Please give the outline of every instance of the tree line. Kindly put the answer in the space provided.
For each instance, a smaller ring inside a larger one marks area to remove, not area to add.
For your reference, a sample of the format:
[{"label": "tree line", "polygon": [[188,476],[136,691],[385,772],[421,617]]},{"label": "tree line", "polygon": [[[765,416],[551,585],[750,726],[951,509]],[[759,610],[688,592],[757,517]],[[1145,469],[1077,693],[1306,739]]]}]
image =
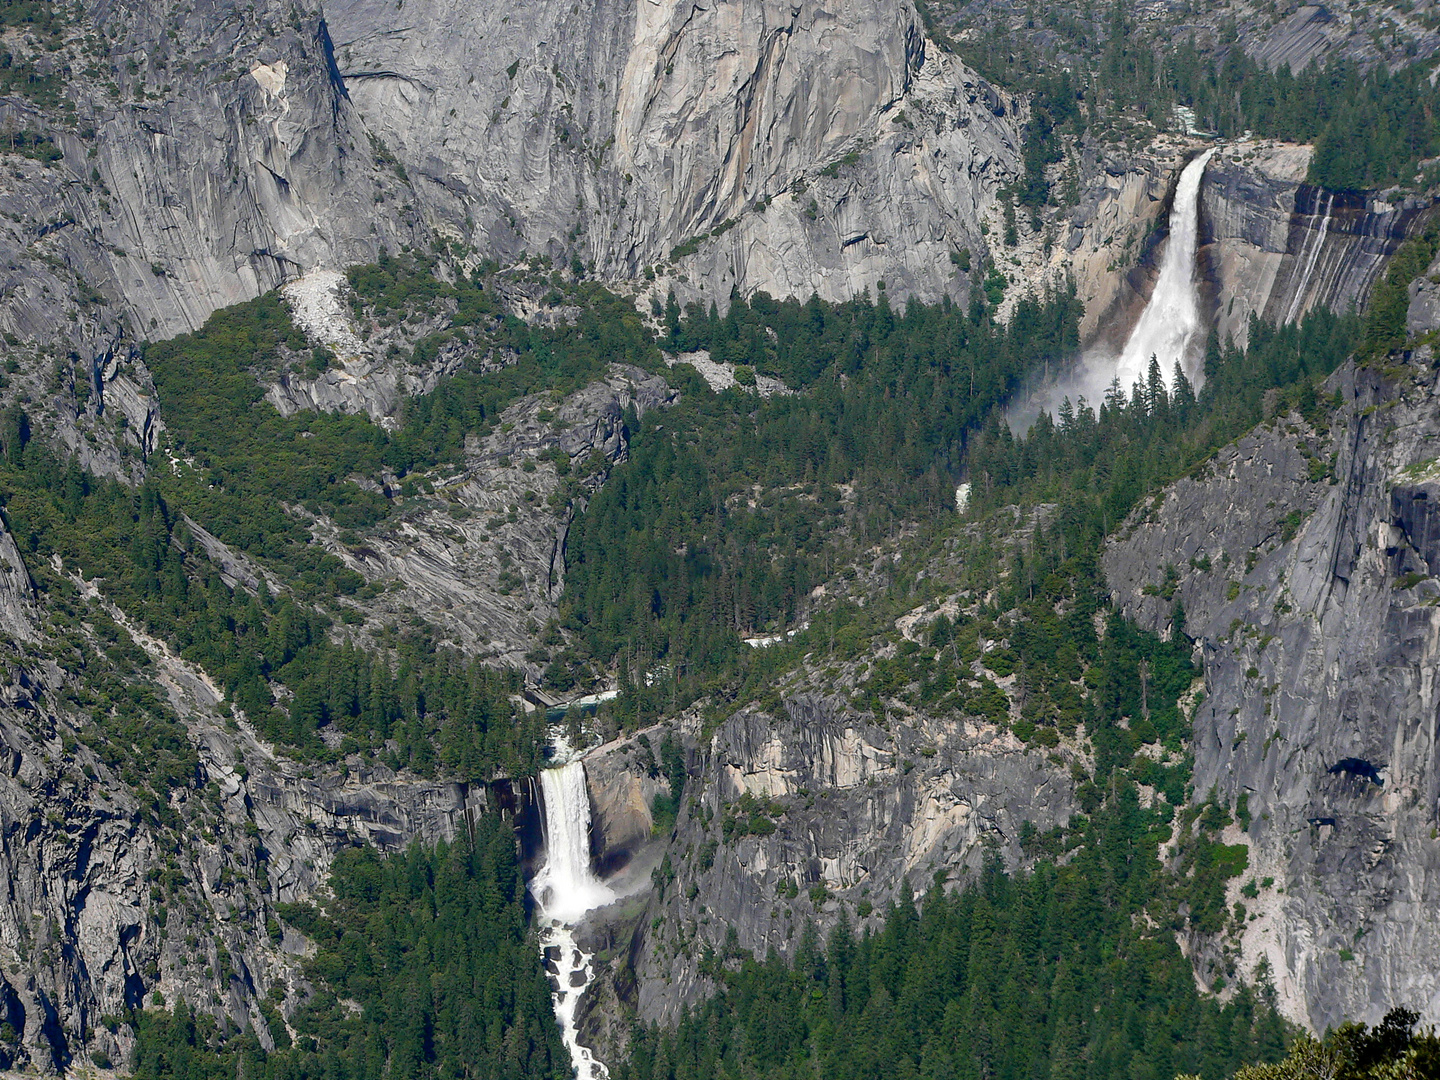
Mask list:
[{"label": "tree line", "polygon": [[906,1077],[928,1080],[1101,1080],[1116,1076],[1168,1080],[1180,1071],[1218,1080],[1243,1063],[1281,1059],[1291,1035],[1263,971],[1254,987],[1243,987],[1225,1004],[1197,991],[1190,963],[1180,952],[1171,927],[1166,874],[1156,855],[1156,837],[1170,831],[1159,815],[1142,809],[1128,785],[1092,817],[1073,821],[1064,845],[1072,852],[1064,863],[1043,860],[1030,874],[1006,875],[995,858],[974,884],[948,894],[933,887],[918,905],[905,889],[877,927],[857,933],[844,915],[822,948],[810,929],[791,960],[711,955],[707,967],[720,983],[717,995],[685,1012],[674,1028],[638,1026],[626,1061],[611,1068],[617,1080],[718,1080],[822,1075],[837,1080]]},{"label": "tree line", "polygon": [[288,1001],[278,984],[259,1005],[274,1049],[267,1051],[252,1030],[240,1030],[186,1004],[135,1013],[134,1080],[383,1080],[395,1076],[426,1080],[558,1080],[571,1075],[570,1057],[560,1038],[537,945],[528,932],[525,893],[509,823],[488,813],[455,842],[382,857],[369,847],[343,850],[334,860],[325,905],[299,904],[282,907],[282,917],[313,940],[317,949],[305,968],[314,991],[303,1001]]}]

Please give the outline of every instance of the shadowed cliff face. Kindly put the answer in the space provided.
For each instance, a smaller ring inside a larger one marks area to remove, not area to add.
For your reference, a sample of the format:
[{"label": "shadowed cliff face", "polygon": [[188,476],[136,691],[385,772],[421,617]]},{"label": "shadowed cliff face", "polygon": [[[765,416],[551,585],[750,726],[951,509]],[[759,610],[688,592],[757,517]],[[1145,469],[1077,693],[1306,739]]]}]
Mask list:
[{"label": "shadowed cliff face", "polygon": [[[1204,659],[1206,698],[1195,719],[1195,793],[1202,800],[1213,786],[1231,803],[1245,795],[1252,820],[1247,837],[1232,827],[1232,841],[1250,844],[1250,877],[1273,877],[1277,888],[1245,902],[1254,918],[1230,941],[1246,974],[1261,957],[1269,959],[1285,1009],[1320,1030],[1351,1017],[1373,1022],[1396,1001],[1412,1002],[1429,1021],[1440,1015],[1440,935],[1428,913],[1440,899],[1440,851],[1435,840],[1440,783],[1435,743],[1440,704],[1435,681],[1440,530],[1437,526],[1437,381],[1427,348],[1409,364],[1380,372],[1346,367],[1333,378],[1345,401],[1318,430],[1294,414],[1275,420],[1221,452],[1206,470],[1171,487],[1160,504],[1135,514],[1105,551],[1104,570],[1122,609],[1153,628],[1168,626],[1170,603],[1142,592],[1175,567],[1189,631]],[[1223,941],[1191,941],[1202,977],[1224,969]],[[1229,901],[1240,900],[1236,878]]]},{"label": "shadowed cliff face", "polygon": [[1308,146],[1268,142],[1240,142],[1224,148],[1211,162],[1202,194],[1202,267],[1211,301],[1214,334],[1245,343],[1251,314],[1276,324],[1294,321],[1313,308],[1326,307],[1341,313],[1363,306],[1389,258],[1408,235],[1425,204],[1417,200],[1386,201],[1361,194],[1325,191],[1304,182],[1312,148]]}]

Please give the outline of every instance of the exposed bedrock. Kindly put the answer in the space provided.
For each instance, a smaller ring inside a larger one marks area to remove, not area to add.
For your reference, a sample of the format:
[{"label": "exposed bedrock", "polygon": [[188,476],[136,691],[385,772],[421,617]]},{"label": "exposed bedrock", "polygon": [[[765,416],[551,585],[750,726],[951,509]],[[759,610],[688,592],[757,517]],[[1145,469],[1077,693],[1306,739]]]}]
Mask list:
[{"label": "exposed bedrock", "polygon": [[[69,185],[55,207],[65,227],[59,231],[66,261],[81,277],[116,295],[139,336],[164,337],[197,327],[215,308],[250,298],[315,265],[340,266],[373,259],[382,243],[395,247],[416,237],[414,216],[396,212],[407,196],[405,183],[377,162],[344,86],[330,62],[330,42],[324,21],[316,14],[292,16],[290,6],[262,5],[247,11],[200,8],[181,18],[167,41],[165,13],[142,7],[128,29],[155,60],[183,50],[186,65],[173,67],[165,77],[179,82],[153,103],[130,106],[108,103],[97,86],[91,107],[101,117],[91,140],[64,134],[66,164],[83,161],[89,183]],[[110,16],[101,5],[92,17],[103,24]]]},{"label": "exposed bedrock", "polygon": [[937,879],[957,883],[978,869],[989,849],[1014,867],[1023,859],[1017,840],[1021,823],[1030,820],[1042,831],[1068,820],[1073,808],[1070,776],[1003,730],[978,721],[892,724],[889,731],[849,712],[842,701],[800,696],[786,701],[786,714],[776,719],[750,708],[730,718],[702,743],[692,743],[691,769],[676,828],[659,865],[645,918],[661,917],[660,930],[641,934],[633,942],[636,1003],[643,1018],[673,1020],[684,1006],[710,991],[698,964],[706,946],[788,954],[798,946],[807,920],[823,935],[845,908],[877,921],[905,883],[921,894]]},{"label": "exposed bedrock", "polygon": [[[1321,305],[1342,312],[1363,306],[1388,259],[1416,226],[1426,204],[1414,199],[1389,201],[1372,195],[1327,192],[1305,182],[1312,147],[1257,139],[1222,145],[1209,164],[1202,184],[1197,275],[1211,333],[1244,344],[1252,314],[1273,322],[1290,322]],[[1020,266],[1018,280],[1032,284],[1072,281],[1085,308],[1080,331],[1087,348],[1118,355],[1150,296],[1168,238],[1168,219],[1176,180],[1185,162],[1211,144],[1196,140],[1160,139],[1140,153],[1086,144],[1077,160],[1078,202],[1059,218],[1052,249],[1043,253],[1039,235],[1026,238],[1010,257]]]},{"label": "exposed bedrock", "polygon": [[775,4],[772,0],[701,4],[615,0],[474,7],[443,0],[421,0],[400,10],[368,0],[345,0],[326,8],[347,88],[370,125],[421,178],[421,198],[488,251],[549,250],[566,258],[572,247],[604,277],[633,278],[687,244],[678,292],[725,299],[732,288],[842,298],[884,279],[897,296],[965,295],[969,282],[956,274],[949,252],[964,246],[983,249],[978,214],[1019,168],[1019,128],[1011,99],[925,40],[917,14],[907,1]]},{"label": "exposed bedrock", "polygon": [[[320,518],[312,526],[317,540],[368,580],[392,582],[388,592],[363,604],[364,614],[373,624],[421,610],[460,649],[540,672],[523,657],[533,646],[539,627],[556,614],[564,583],[566,537],[574,515],[628,451],[625,411],[667,406],[679,396],[662,379],[632,366],[613,364],[607,375],[556,403],[549,395],[530,395],[506,409],[499,430],[468,442],[463,462],[436,484],[437,498],[421,500],[360,537]],[[564,456],[566,475],[579,482],[572,502],[569,482],[561,475],[556,452]]]},{"label": "exposed bedrock", "polygon": [[[1436,841],[1440,775],[1435,744],[1440,697],[1433,674],[1440,645],[1440,523],[1435,506],[1440,496],[1440,386],[1427,348],[1406,365],[1380,371],[1345,367],[1331,380],[1345,402],[1316,430],[1295,414],[1278,418],[1221,451],[1209,465],[1135,514],[1106,548],[1103,565],[1117,603],[1141,623],[1168,633],[1172,602],[1144,587],[1163,586],[1167,567],[1176,569],[1188,629],[1204,662],[1206,697],[1194,720],[1195,792],[1202,799],[1213,788],[1232,803],[1246,795],[1253,820],[1248,835],[1250,878],[1274,877],[1278,889],[1262,891],[1242,937],[1242,969],[1268,958],[1287,1011],[1320,1030],[1350,1017],[1374,1022],[1395,1003],[1408,1003],[1433,1022],[1440,1015],[1440,928],[1432,914],[1440,900],[1440,847]],[[1193,942],[1201,972],[1220,960],[1212,943]]]},{"label": "exposed bedrock", "polygon": [[397,851],[413,840],[454,840],[470,818],[487,807],[515,805],[510,787],[427,781],[358,765],[311,769],[273,753],[242,725],[222,721],[212,686],[200,672],[139,635],[158,666],[158,679],[184,717],[200,761],[196,784],[176,791],[161,820],[154,805],[137,795],[131,778],[102,761],[83,741],[90,718],[65,711],[60,669],[29,670],[7,655],[0,695],[0,981],[0,1015],[18,1034],[3,1047],[0,1068],[25,1067],[51,1073],[98,1053],[123,1062],[132,1047],[129,1027],[108,1031],[99,1018],[150,1004],[156,992],[246,1025],[265,1043],[270,1035],[257,1005],[272,987],[303,988],[299,960],[310,946],[275,919],[275,904],[308,898],[323,883],[336,850],[362,842]]},{"label": "exposed bedrock", "polygon": [[1213,315],[1214,333],[1244,343],[1252,313],[1277,324],[1294,321],[1316,306],[1343,312],[1362,307],[1388,259],[1415,226],[1425,203],[1415,199],[1389,201],[1372,195],[1328,191],[1304,182],[1311,151],[1309,146],[1266,142],[1241,142],[1226,147],[1212,159],[1202,191],[1200,268]]}]

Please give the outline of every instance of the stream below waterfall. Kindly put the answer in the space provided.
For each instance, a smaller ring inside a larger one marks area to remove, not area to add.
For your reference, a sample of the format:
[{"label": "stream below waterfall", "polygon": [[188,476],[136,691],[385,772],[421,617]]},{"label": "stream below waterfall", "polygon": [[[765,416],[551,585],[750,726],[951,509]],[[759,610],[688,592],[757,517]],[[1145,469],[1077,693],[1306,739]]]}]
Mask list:
[{"label": "stream below waterfall", "polygon": [[579,1080],[605,1080],[609,1075],[606,1066],[580,1043],[576,1017],[579,1003],[593,976],[592,956],[579,946],[574,930],[587,913],[617,899],[614,893],[593,874],[590,844],[590,807],[583,762],[576,760],[541,772],[540,781],[546,862],[531,880],[529,887],[539,907],[540,936],[546,970],[552,984],[552,1003]]}]

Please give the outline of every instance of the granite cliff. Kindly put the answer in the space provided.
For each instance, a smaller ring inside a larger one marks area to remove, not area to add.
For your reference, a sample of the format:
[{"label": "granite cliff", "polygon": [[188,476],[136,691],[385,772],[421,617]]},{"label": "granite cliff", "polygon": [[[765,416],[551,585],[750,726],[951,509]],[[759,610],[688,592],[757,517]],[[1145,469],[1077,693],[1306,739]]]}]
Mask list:
[{"label": "granite cliff", "polygon": [[[265,3],[90,5],[37,63],[71,71],[72,111],[7,96],[0,123],[52,141],[52,161],[11,153],[0,186],[0,330],[7,347],[6,403],[25,400],[36,429],[91,469],[133,480],[164,467],[165,411],[138,344],[196,329],[217,309],[283,286],[301,327],[338,362],[314,377],[279,375],[264,390],[280,413],[359,412],[393,428],[407,402],[475,358],[456,343],[422,366],[394,360],[445,320],[358,337],[346,314],[340,270],[405,247],[454,251],[456,268],[542,255],[567,278],[600,278],[641,300],[726,300],[732,291],[841,300],[863,292],[967,302],[991,268],[1006,280],[1002,316],[1028,291],[1074,282],[1090,342],[1122,339],[1149,293],[1175,176],[1199,141],[1175,135],[1138,149],[1089,142],[1071,147],[1077,200],[1025,222],[1003,248],[1005,189],[1021,176],[1028,101],[990,84],[930,39],[910,2],[496,4],[480,12],[443,0]],[[1268,960],[1289,1014],[1318,1027],[1404,1000],[1440,1015],[1440,941],[1424,913],[1437,898],[1431,664],[1437,546],[1433,359],[1423,350],[1395,369],[1345,369],[1333,382],[1341,401],[1322,423],[1279,416],[1138,514],[1106,548],[1105,571],[1124,612],[1167,634],[1173,606],[1151,594],[1171,564],[1205,671],[1205,701],[1194,717],[1195,790],[1248,801],[1251,867],[1276,881],[1230,938],[1186,941],[1203,977]],[[424,778],[359,760],[306,768],[262,741],[203,672],[133,626],[78,576],[68,579],[90,614],[46,611],[13,538],[0,533],[0,621],[8,637],[0,715],[0,1021],[14,1029],[0,1065],[63,1070],[88,1055],[123,1061],[130,1035],[113,1018],[148,1001],[193,1001],[269,1037],[268,994],[303,993],[304,940],[277,918],[277,905],[315,894],[338,847],[453,838],[482,806],[527,807],[525,791]],[[670,718],[664,730],[685,745],[687,781],[672,833],[654,837],[653,798],[669,789],[638,737],[611,745],[590,771],[601,863],[649,891],[589,933],[613,956],[586,1021],[603,1040],[620,1040],[613,1003],[663,1021],[708,989],[703,950],[789,950],[809,919],[822,928],[936,881],[961,882],[990,855],[1023,867],[1022,833],[1066,824],[1088,756],[1081,739],[1028,748],[999,720],[939,721],[891,703],[877,715],[848,703],[860,671],[804,671],[766,706]],[[365,599],[337,603],[360,639],[409,618],[427,620],[465,652],[539,673],[537,634],[560,610],[567,529],[627,450],[626,415],[673,404],[678,392],[657,375],[619,364],[572,393],[523,396],[426,492],[362,537],[309,513],[313,541],[366,581]],[[1425,206],[1306,186],[1307,147],[1242,141],[1217,153],[1202,190],[1202,264],[1215,333],[1243,339],[1250,315],[1286,322],[1316,305],[1357,306]],[[104,610],[139,651],[197,759],[192,782],[157,805],[89,746],[54,641],[98,649],[93,613]],[[231,585],[253,591],[281,586],[194,521],[190,531]],[[504,298],[508,314],[537,326],[573,315],[519,289]],[[1420,282],[1410,324],[1417,335],[1440,325],[1434,285]],[[896,650],[936,611],[925,609],[895,625]],[[1018,690],[1007,682],[1002,707],[1019,717]],[[573,469],[580,498],[560,496]]]},{"label": "granite cliff", "polygon": [[[1217,790],[1230,800],[1248,799],[1248,830],[1233,826],[1235,840],[1249,845],[1254,873],[1276,883],[1249,907],[1251,916],[1231,942],[1195,945],[1202,972],[1235,958],[1246,968],[1265,957],[1291,1010],[1320,1030],[1349,1016],[1375,1020],[1389,1001],[1405,998],[1431,1014],[1440,1004],[1434,976],[1440,945],[1427,911],[1436,897],[1434,694],[1427,672],[1433,666],[1435,535],[1429,512],[1434,490],[1436,380],[1431,349],[1424,345],[1395,367],[1345,367],[1332,378],[1336,406],[1321,418],[1281,415],[1226,449],[1195,476],[1173,486],[1129,520],[1105,551],[1105,571],[1122,608],[1150,626],[1169,629],[1171,604],[1157,592],[1169,568],[1205,673],[1205,700],[1194,721],[1196,791]],[[1427,331],[1436,325],[1425,281],[1412,304],[1412,330]]]}]

